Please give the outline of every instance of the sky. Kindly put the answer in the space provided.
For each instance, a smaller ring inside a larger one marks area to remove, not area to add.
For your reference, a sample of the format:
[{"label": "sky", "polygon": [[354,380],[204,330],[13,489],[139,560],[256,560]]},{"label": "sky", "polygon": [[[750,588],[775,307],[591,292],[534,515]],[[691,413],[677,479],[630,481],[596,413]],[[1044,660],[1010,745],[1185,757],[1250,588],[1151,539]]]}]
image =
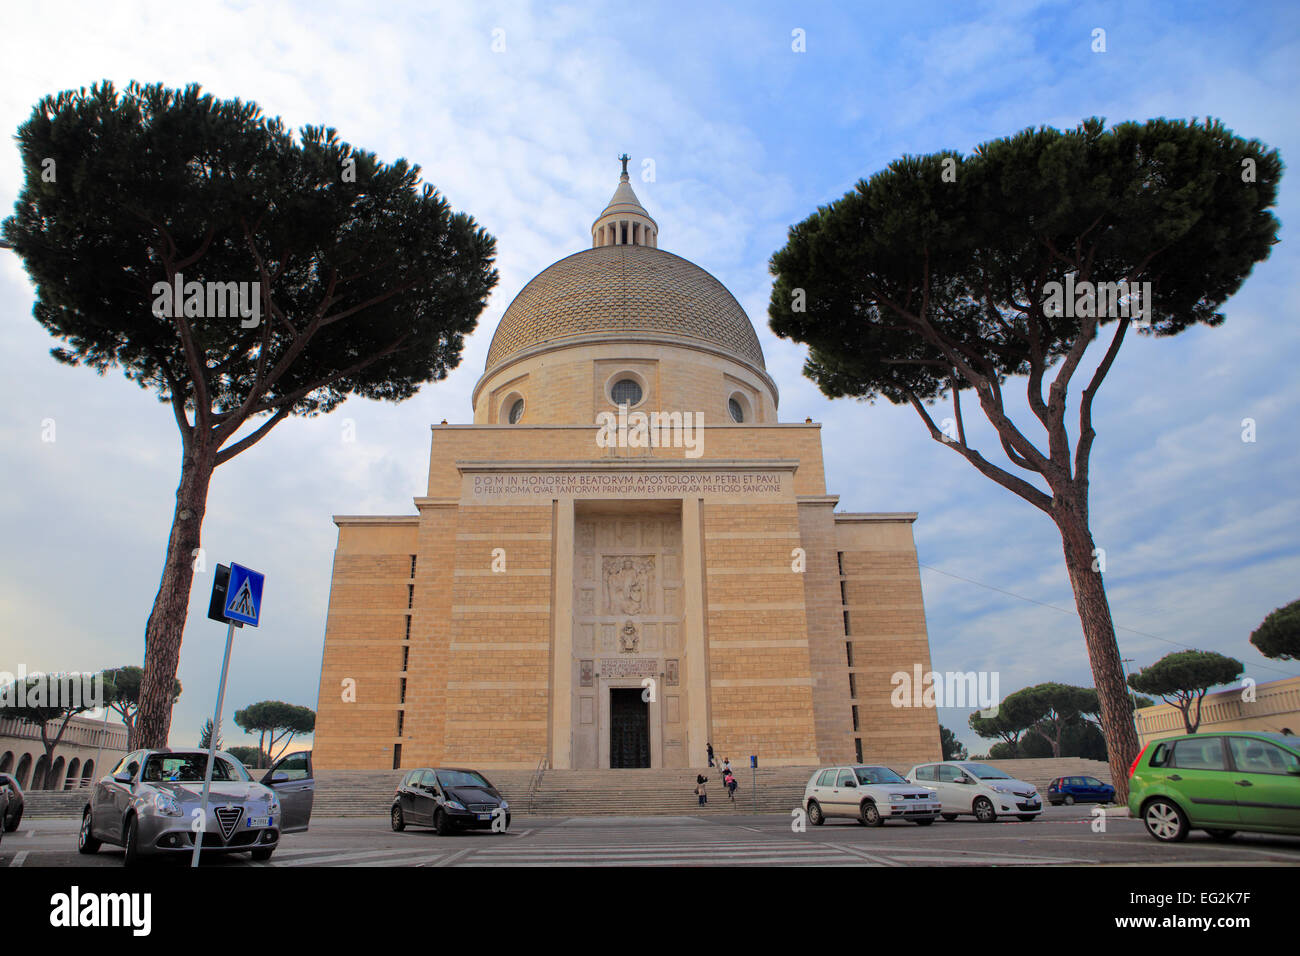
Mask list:
[{"label": "sky", "polygon": [[[262,628],[237,631],[223,716],[225,744],[251,742],[230,723],[234,710],[270,697],[315,708],[335,535],[332,514],[409,514],[427,479],[430,422],[471,422],[470,395],[498,320],[514,295],[547,264],[590,245],[589,228],[616,186],[619,153],[653,161],[654,179],[632,183],[661,230],[660,246],[704,266],[732,291],[752,319],[780,394],[779,420],[822,422],[828,488],[848,511],[912,511],[934,670],[996,672],[1001,695],[1044,680],[1092,684],[1057,533],[1046,517],[931,440],[911,408],[826,399],[801,373],[805,349],[767,329],[768,261],[794,224],[901,155],[959,150],[1032,126],[1211,116],[1291,157],[1300,153],[1295,94],[1300,66],[1300,9],[1288,3],[1024,3],[809,4],[499,3],[344,5],[325,3],[115,3],[44,3],[7,9],[0,87],[0,130],[15,131],[43,95],[103,80],[199,84],[218,97],[250,100],[292,128],[321,124],[386,161],[407,157],[446,198],[497,237],[500,281],[455,373],[400,405],[353,400],[327,417],[289,420],[215,473],[203,534],[208,570],[196,576],[178,671],[185,690],[174,712],[171,743],[192,744],[214,706],[225,628],[205,618],[213,564],[238,560],[268,575]],[[1247,641],[1266,613],[1300,596],[1300,400],[1297,254],[1288,234],[1300,184],[1284,174],[1277,209],[1281,242],[1226,305],[1227,323],[1155,342],[1130,335],[1097,401],[1091,512],[1121,650],[1138,668],[1185,646],[1233,655],[1258,682],[1300,674],[1300,663],[1266,660]],[[59,366],[48,355],[55,343],[32,318],[33,289],[16,255],[0,249],[0,671],[85,671],[141,661],[144,627],[158,583],[179,473],[180,441],[170,409],[120,375]],[[16,147],[0,143],[0,210],[11,211],[22,177]],[[975,754],[989,747],[966,728],[966,710],[943,709],[939,717]],[[1255,420],[1256,441],[1242,441],[1244,418]],[[1095,29],[1105,30],[1105,52],[1093,52]],[[970,437],[990,448],[987,424]]]}]

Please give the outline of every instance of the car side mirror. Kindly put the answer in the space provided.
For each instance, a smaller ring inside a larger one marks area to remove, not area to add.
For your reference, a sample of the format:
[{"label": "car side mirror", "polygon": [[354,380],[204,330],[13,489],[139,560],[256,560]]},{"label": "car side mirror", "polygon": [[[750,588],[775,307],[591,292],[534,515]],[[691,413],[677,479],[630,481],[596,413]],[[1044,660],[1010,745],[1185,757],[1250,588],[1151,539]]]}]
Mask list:
[{"label": "car side mirror", "polygon": [[276,771],[270,775],[270,783],[280,783],[289,781],[289,777],[287,773],[283,771]]},{"label": "car side mirror", "polygon": [[117,782],[125,784],[130,784],[132,781],[132,776],[129,772],[123,771],[115,774],[114,775],[113,779]]},{"label": "car side mirror", "polygon": [[848,787],[857,787],[856,781],[850,780],[844,783],[843,786]]}]

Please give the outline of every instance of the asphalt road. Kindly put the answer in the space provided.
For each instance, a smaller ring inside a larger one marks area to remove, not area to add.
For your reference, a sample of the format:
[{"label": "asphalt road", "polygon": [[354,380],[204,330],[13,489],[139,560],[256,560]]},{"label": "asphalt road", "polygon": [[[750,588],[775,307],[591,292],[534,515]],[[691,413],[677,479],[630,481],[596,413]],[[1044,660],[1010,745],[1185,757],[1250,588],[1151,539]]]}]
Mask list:
[{"label": "asphalt road", "polygon": [[[982,824],[967,818],[921,827],[899,821],[870,830],[846,819],[792,833],[790,818],[772,814],[727,816],[515,818],[508,833],[475,832],[445,837],[417,827],[394,834],[385,818],[315,818],[308,833],[286,836],[271,862],[254,864],[246,854],[211,858],[204,866],[370,866],[699,866],[720,865],[799,866],[1180,865],[1185,866],[1300,865],[1300,838],[1241,834],[1229,843],[1215,843],[1203,832],[1193,832],[1184,844],[1161,845],[1146,835],[1139,822],[1111,810],[1104,832],[1094,832],[1090,807],[1050,807],[1037,821]],[[27,820],[0,843],[0,867],[122,866],[122,850],[107,846],[89,858],[76,853],[76,820]],[[188,865],[188,853],[183,859],[165,865]]]}]

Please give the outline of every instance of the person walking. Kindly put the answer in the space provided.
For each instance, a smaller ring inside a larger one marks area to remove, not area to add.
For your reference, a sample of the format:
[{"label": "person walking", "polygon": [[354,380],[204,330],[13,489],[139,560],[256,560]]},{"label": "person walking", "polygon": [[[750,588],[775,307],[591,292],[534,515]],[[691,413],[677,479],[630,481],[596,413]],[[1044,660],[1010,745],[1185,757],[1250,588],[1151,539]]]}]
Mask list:
[{"label": "person walking", "polygon": [[735,803],[735,794],[738,784],[736,777],[729,771],[725,775],[724,782],[727,789],[730,802]]},{"label": "person walking", "polygon": [[714,751],[710,741],[707,745],[708,768],[712,768],[714,765]]},{"label": "person walking", "polygon": [[697,775],[697,786],[695,791],[698,797],[698,802],[701,807],[707,803],[707,794],[706,787],[707,777],[701,775]]},{"label": "person walking", "polygon": [[732,773],[729,758],[724,758],[722,768],[724,775]]}]

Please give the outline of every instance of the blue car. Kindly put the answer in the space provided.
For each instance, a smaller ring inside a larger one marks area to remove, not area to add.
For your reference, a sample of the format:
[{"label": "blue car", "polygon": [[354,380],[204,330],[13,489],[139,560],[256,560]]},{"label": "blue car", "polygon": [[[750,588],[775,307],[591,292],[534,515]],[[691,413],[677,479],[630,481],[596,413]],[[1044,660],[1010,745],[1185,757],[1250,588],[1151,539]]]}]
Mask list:
[{"label": "blue car", "polygon": [[1091,776],[1068,776],[1055,778],[1049,786],[1047,793],[1048,800],[1053,805],[1072,805],[1076,803],[1092,802],[1104,804],[1115,802],[1115,788]]}]

